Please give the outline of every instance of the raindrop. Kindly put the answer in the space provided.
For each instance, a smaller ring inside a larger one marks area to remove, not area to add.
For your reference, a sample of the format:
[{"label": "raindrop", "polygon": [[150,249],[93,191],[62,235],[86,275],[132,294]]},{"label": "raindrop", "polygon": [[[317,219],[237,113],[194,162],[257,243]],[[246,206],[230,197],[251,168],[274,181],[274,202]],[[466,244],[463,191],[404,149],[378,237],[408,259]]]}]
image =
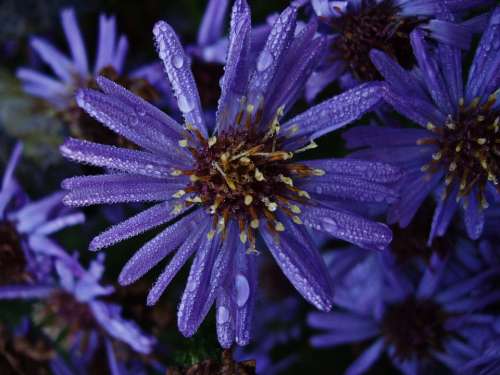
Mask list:
[{"label": "raindrop", "polygon": [[249,284],[247,279],[244,275],[240,274],[237,274],[236,279],[236,302],[239,307],[243,307],[245,305],[249,298],[250,290]]},{"label": "raindrop", "polygon": [[267,69],[272,63],[274,58],[270,52],[266,50],[263,50],[260,54],[257,63],[257,70],[259,71],[263,71]]},{"label": "raindrop", "polygon": [[178,106],[180,111],[184,113],[188,113],[192,111],[194,108],[194,103],[190,100],[184,95],[180,94],[178,98]]},{"label": "raindrop", "polygon": [[172,57],[172,63],[175,68],[179,69],[183,67],[184,63],[184,59],[183,57],[179,55],[176,55]]},{"label": "raindrop", "polygon": [[130,123],[133,125],[137,125],[139,121],[138,122],[138,117],[135,115],[131,115],[129,121],[130,119]]},{"label": "raindrop", "polygon": [[138,106],[137,110],[136,111],[138,115],[142,117],[146,115],[146,111],[142,106]]},{"label": "raindrop", "polygon": [[222,324],[226,323],[229,319],[229,312],[227,308],[223,306],[219,306],[217,310],[217,318],[216,316],[217,323],[222,325]]}]

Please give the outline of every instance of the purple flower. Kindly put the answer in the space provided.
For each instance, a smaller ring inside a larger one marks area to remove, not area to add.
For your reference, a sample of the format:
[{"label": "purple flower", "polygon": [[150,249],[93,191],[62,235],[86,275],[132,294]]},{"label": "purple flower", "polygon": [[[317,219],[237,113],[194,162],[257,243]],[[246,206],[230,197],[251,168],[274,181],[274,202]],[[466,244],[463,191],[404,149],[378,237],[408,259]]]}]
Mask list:
[{"label": "purple flower", "polygon": [[14,171],[21,156],[22,144],[17,144],[3,174],[3,178],[0,193],[0,285],[34,282],[44,280],[50,272],[53,257],[65,258],[66,254],[64,250],[48,236],[66,227],[82,223],[85,219],[83,214],[66,208],[62,203],[63,193],[56,193],[37,201],[30,202],[14,178]]},{"label": "purple flower", "polygon": [[154,304],[182,266],[195,254],[191,270],[178,312],[178,327],[185,336],[193,335],[215,301],[219,342],[227,348],[235,341],[241,345],[248,343],[257,280],[256,271],[257,235],[260,235],[285,274],[305,299],[321,310],[330,310],[332,290],[324,264],[307,228],[313,228],[368,248],[384,249],[391,239],[391,232],[385,225],[368,220],[348,210],[348,201],[393,201],[395,192],[385,186],[400,178],[400,171],[386,164],[352,160],[320,160],[304,163],[293,160],[295,154],[315,146],[309,140],[352,122],[381,101],[380,83],[366,84],[324,102],[282,124],[281,120],[298,96],[305,80],[314,67],[324,45],[323,38],[315,38],[315,24],[311,23],[294,36],[297,10],[290,6],[277,19],[254,68],[249,62],[251,26],[249,5],[244,0],[235,2],[232,15],[228,54],[214,133],[208,134],[199,97],[187,58],[174,31],[166,22],[158,22],[153,30],[159,53],[186,123],[183,127],[164,113],[104,77],[97,80],[102,92],[82,89],[77,96],[78,104],[106,126],[142,147],[141,152],[70,139],[61,148],[63,155],[72,160],[108,168],[111,172],[103,175],[76,177],[63,181],[63,187],[69,191],[64,200],[66,204],[76,206],[133,201],[160,201],[156,205],[100,234],[90,244],[91,250],[99,250],[168,222],[167,228],[141,248],[124,267],[118,280],[125,286],[138,279],[171,253],[175,254],[149,293],[147,303]]},{"label": "purple flower", "polygon": [[399,223],[402,228],[408,225],[427,196],[432,193],[437,196],[437,204],[429,237],[429,243],[435,237],[444,235],[453,216],[459,206],[463,206],[465,226],[470,237],[475,240],[481,235],[485,220],[485,210],[499,198],[500,159],[499,102],[497,97],[500,84],[500,44],[496,42],[500,37],[500,8],[496,7],[476,52],[465,88],[462,82],[461,52],[456,48],[441,44],[434,47],[425,41],[423,33],[418,30],[411,33],[411,43],[420,69],[409,72],[396,63],[385,53],[375,50],[371,54],[372,60],[386,80],[388,87],[385,99],[399,113],[418,124],[422,128],[383,127],[366,127],[353,129],[345,135],[350,147],[371,147],[357,152],[353,156],[372,160],[391,161],[405,170],[406,174],[401,183],[401,199],[389,210],[389,221]]},{"label": "purple flower", "polygon": [[464,364],[480,355],[485,344],[495,336],[494,324],[497,318],[483,311],[485,306],[500,299],[498,292],[485,291],[481,289],[482,284],[500,273],[500,268],[491,268],[449,284],[445,284],[446,274],[450,272],[448,261],[433,255],[430,265],[419,273],[419,280],[415,283],[385,254],[368,254],[361,250],[352,249],[348,253],[348,260],[341,256],[343,263],[352,262],[347,269],[332,261],[332,271],[334,278],[341,277],[342,294],[335,297],[335,302],[342,309],[333,313],[310,313],[308,320],[311,326],[325,331],[312,337],[311,342],[314,347],[327,347],[362,342],[367,342],[367,348],[349,367],[345,373],[351,375],[365,374],[385,351],[402,374],[412,375],[429,373],[443,365],[458,373]]},{"label": "purple flower", "polygon": [[448,8],[455,14],[489,2],[489,0],[480,0],[476,1],[462,0],[442,2],[438,0],[351,0],[343,1],[321,0],[309,0],[315,13],[321,22],[327,25],[328,50],[319,69],[311,77],[306,86],[306,97],[309,101],[330,84],[340,78],[343,87],[351,87],[359,82],[379,79],[380,75],[370,60],[369,53],[373,48],[382,50],[408,69],[416,63],[411,54],[408,38],[411,31],[417,29],[436,40],[462,48],[468,48],[472,25],[461,25],[442,19],[441,14]]}]

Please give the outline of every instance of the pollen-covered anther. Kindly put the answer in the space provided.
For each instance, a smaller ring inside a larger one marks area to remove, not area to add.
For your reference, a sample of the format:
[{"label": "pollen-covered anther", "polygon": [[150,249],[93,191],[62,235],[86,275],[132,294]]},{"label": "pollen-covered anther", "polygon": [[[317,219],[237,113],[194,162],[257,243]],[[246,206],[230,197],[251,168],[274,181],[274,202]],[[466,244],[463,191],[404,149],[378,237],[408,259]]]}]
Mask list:
[{"label": "pollen-covered anther", "polygon": [[207,238],[210,240],[212,240],[214,237],[216,233],[216,231],[214,230],[210,230],[207,234]]},{"label": "pollen-covered anther", "polygon": [[247,242],[248,236],[247,238],[247,233],[245,232],[240,232],[240,233],[239,237],[241,242],[244,244]]},{"label": "pollen-covered anther", "polygon": [[281,232],[285,231],[285,227],[282,222],[277,221],[275,224],[274,228],[277,232]]},{"label": "pollen-covered anther", "polygon": [[246,194],[248,195],[245,195],[244,199],[244,203],[246,206],[250,206],[252,204],[253,200],[253,197],[254,196]]},{"label": "pollen-covered anther", "polygon": [[217,141],[217,137],[215,136],[213,136],[208,139],[208,146],[209,148],[213,147],[216,143]]},{"label": "pollen-covered anther", "polygon": [[265,179],[265,178],[262,172],[257,168],[256,167],[254,175],[256,180],[260,182],[260,181],[264,181]]},{"label": "pollen-covered anther", "polygon": [[181,170],[175,169],[171,171],[170,174],[172,176],[180,176],[183,172]]},{"label": "pollen-covered anther", "polygon": [[299,217],[295,215],[293,216],[292,217],[293,222],[299,225],[303,224],[303,222],[300,217]]},{"label": "pollen-covered anther", "polygon": [[184,190],[180,190],[178,191],[171,196],[174,198],[180,198],[186,194],[186,191]]},{"label": "pollen-covered anther", "polygon": [[277,177],[279,177],[280,181],[290,186],[293,186],[293,180],[289,177],[285,176],[281,174]]},{"label": "pollen-covered anther", "polygon": [[259,219],[253,219],[252,221],[251,219],[250,226],[251,228],[256,229],[259,227],[260,223]]},{"label": "pollen-covered anther", "polygon": [[326,172],[324,170],[320,169],[313,169],[313,175],[317,176],[321,176],[325,175]]},{"label": "pollen-covered anther", "polygon": [[182,139],[178,141],[179,146],[184,148],[188,146],[188,140],[186,139]]}]

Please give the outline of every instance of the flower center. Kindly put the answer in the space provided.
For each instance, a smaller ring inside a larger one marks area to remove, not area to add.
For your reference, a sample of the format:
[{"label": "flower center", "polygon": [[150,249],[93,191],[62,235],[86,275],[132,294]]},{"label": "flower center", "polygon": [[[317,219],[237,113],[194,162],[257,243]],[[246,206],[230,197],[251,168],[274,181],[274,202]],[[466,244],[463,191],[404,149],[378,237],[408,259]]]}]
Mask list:
[{"label": "flower center", "polygon": [[21,238],[13,224],[9,221],[0,221],[0,285],[5,285],[9,284],[25,282],[29,280],[29,276],[26,270],[27,263],[21,244]]},{"label": "flower center", "polygon": [[423,171],[436,172],[443,166],[447,169],[445,181],[446,187],[442,198],[445,199],[458,182],[459,190],[457,199],[465,197],[475,188],[482,208],[488,208],[488,203],[485,196],[485,185],[491,181],[500,193],[498,182],[500,175],[500,114],[492,109],[495,103],[495,98],[493,94],[484,105],[479,105],[477,99],[473,100],[468,106],[464,106],[463,99],[460,104],[458,113],[455,117],[449,116],[444,127],[439,128],[429,123],[427,128],[436,134],[436,138],[419,140],[418,144],[434,144],[438,146],[438,151],[433,154],[431,162],[423,167]]},{"label": "flower center", "polygon": [[57,316],[56,322],[63,322],[64,326],[72,333],[82,330],[88,331],[96,327],[96,321],[88,305],[77,300],[69,293],[62,291],[58,291],[53,293],[45,304],[44,315],[46,317]]},{"label": "flower center", "polygon": [[415,355],[420,358],[429,356],[432,350],[442,350],[444,340],[447,334],[444,325],[446,318],[446,314],[435,301],[424,299],[418,301],[415,297],[411,297],[400,303],[389,306],[384,316],[382,323],[382,329],[386,342],[394,346],[396,356],[401,360],[406,360],[411,358]]},{"label": "flower center", "polygon": [[173,197],[180,198],[188,193],[193,193],[185,200],[185,204],[203,204],[213,216],[213,224],[209,236],[215,235],[216,230],[225,230],[229,219],[234,219],[238,223],[240,231],[240,239],[243,243],[250,242],[249,251],[255,251],[255,231],[264,221],[274,235],[285,230],[284,224],[278,221],[276,214],[280,211],[288,216],[297,224],[303,223],[297,215],[302,212],[297,203],[306,203],[310,198],[309,194],[295,186],[295,179],[323,175],[325,171],[311,168],[304,165],[290,162],[295,153],[283,150],[283,139],[279,137],[279,125],[280,109],[264,133],[257,130],[261,120],[260,109],[253,117],[253,107],[249,106],[246,110],[242,110],[236,117],[236,125],[231,129],[206,139],[194,129],[190,129],[186,139],[179,141],[180,145],[189,149],[196,161],[195,169],[186,171],[174,170],[172,175],[190,175],[190,182],[186,188],[177,192]]},{"label": "flower center", "polygon": [[399,10],[392,0],[384,0],[378,3],[370,0],[364,0],[358,11],[346,12],[342,17],[329,19],[330,26],[341,35],[333,44],[333,54],[340,54],[349,66],[351,71],[356,78],[366,81],[381,79],[380,75],[375,67],[371,62],[369,55],[370,50],[377,49],[383,51],[395,59],[405,68],[410,68],[414,65],[415,61],[411,52],[411,47],[408,36],[415,26],[425,21],[414,17],[403,17],[398,15]]}]

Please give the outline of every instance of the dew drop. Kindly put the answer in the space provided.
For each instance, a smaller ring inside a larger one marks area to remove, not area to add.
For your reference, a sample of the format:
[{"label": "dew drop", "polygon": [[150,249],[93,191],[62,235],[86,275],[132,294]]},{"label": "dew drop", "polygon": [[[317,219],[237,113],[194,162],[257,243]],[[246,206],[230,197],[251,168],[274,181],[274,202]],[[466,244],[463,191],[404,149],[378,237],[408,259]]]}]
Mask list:
[{"label": "dew drop", "polygon": [[217,310],[217,314],[216,319],[218,324],[222,324],[221,325],[225,323],[229,320],[229,312],[227,308],[223,306],[219,306]]},{"label": "dew drop", "polygon": [[131,115],[129,119],[130,123],[133,125],[137,125],[139,121],[138,122],[138,117],[135,115]]},{"label": "dew drop", "polygon": [[184,59],[183,57],[179,55],[176,55],[172,57],[172,63],[175,68],[179,69],[183,67],[184,63]]},{"label": "dew drop", "polygon": [[178,106],[180,111],[184,113],[188,113],[192,111],[194,108],[194,103],[190,100],[184,95],[180,94],[178,98]]},{"label": "dew drop", "polygon": [[138,106],[136,111],[138,115],[142,117],[146,115],[146,111],[142,106]]},{"label": "dew drop", "polygon": [[263,50],[260,54],[257,63],[257,70],[259,71],[263,71],[267,69],[272,63],[274,58],[270,52],[266,50]]},{"label": "dew drop", "polygon": [[247,302],[249,298],[250,293],[250,289],[249,284],[247,279],[244,275],[240,274],[237,274],[236,279],[236,302],[239,307],[243,307]]}]

